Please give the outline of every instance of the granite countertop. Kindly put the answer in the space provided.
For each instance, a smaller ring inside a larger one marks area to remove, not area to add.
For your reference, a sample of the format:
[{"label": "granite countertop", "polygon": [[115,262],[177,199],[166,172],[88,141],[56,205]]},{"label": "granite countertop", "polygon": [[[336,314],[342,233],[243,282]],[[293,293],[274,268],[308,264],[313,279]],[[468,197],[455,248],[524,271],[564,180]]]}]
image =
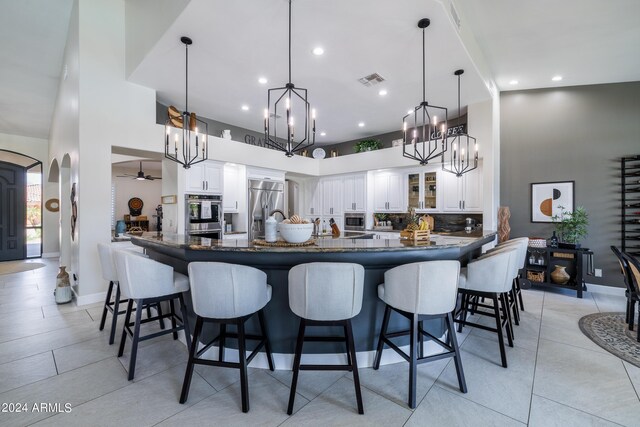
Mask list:
[{"label": "granite countertop", "polygon": [[474,244],[490,242],[497,233],[491,230],[486,230],[474,235],[469,235],[463,232],[464,236],[441,236],[437,235],[433,236],[430,241],[416,243],[398,239],[362,239],[347,237],[334,238],[330,237],[317,238],[314,244],[309,246],[285,247],[259,246],[245,239],[231,240],[218,240],[177,234],[149,232],[145,233],[141,236],[132,236],[133,243],[142,246],[154,246],[158,245],[178,249],[183,249],[213,251],[269,252],[306,252],[369,252],[426,250],[459,248]]},{"label": "granite countertop", "polygon": [[247,231],[232,231],[230,232],[224,232],[225,235],[230,235],[243,234],[247,234]]}]

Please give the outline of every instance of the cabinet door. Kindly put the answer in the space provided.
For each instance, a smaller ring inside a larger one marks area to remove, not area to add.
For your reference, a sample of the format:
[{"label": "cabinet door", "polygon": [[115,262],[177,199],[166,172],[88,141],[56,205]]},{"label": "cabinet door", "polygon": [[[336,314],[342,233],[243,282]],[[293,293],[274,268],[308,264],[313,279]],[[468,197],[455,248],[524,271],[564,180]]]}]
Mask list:
[{"label": "cabinet door", "polygon": [[422,176],[421,180],[422,186],[422,203],[421,210],[435,210],[437,207],[437,178],[438,174],[434,171],[435,172],[425,172]]},{"label": "cabinet door", "polygon": [[462,210],[462,198],[461,198],[463,178],[451,173],[445,172],[440,175],[440,188],[442,192],[443,208],[442,206],[443,211],[450,212],[458,212]]},{"label": "cabinet door", "polygon": [[403,178],[401,174],[389,174],[388,177],[387,195],[388,203],[388,210],[396,212],[402,212],[406,211],[406,204],[404,201]]},{"label": "cabinet door", "polygon": [[223,165],[206,161],[204,163],[204,169],[205,191],[209,193],[216,194],[223,194]]},{"label": "cabinet door", "polygon": [[422,209],[421,198],[421,191],[422,187],[421,182],[421,173],[410,173],[406,175],[407,189],[407,200],[408,208]]},{"label": "cabinet door", "polygon": [[343,178],[336,178],[331,180],[332,195],[331,200],[332,209],[331,213],[337,221],[336,215],[342,217],[342,213],[344,212],[343,205]]},{"label": "cabinet door", "polygon": [[351,212],[355,211],[355,195],[354,191],[355,187],[355,176],[344,177],[343,184],[343,208],[344,212]]},{"label": "cabinet door", "polygon": [[466,211],[475,212],[482,212],[483,208],[483,195],[482,174],[480,168],[478,168],[463,175],[464,185],[463,209]]},{"label": "cabinet door", "polygon": [[189,192],[202,193],[206,191],[205,188],[204,165],[201,163],[192,166],[186,170],[186,191]]},{"label": "cabinet door", "polygon": [[358,175],[353,178],[353,201],[355,208],[354,210],[357,212],[364,212],[366,209],[366,175]]},{"label": "cabinet door", "polygon": [[225,165],[224,168],[224,181],[223,204],[223,209],[224,213],[237,213],[240,199],[240,193],[239,172],[237,167]]},{"label": "cabinet door", "polygon": [[388,210],[387,206],[388,200],[388,185],[389,181],[387,173],[379,173],[375,175],[374,182],[374,210],[378,212],[384,211]]},{"label": "cabinet door", "polygon": [[333,195],[333,191],[332,180],[321,180],[320,184],[322,197],[322,215],[328,216],[332,215]]},{"label": "cabinet door", "polygon": [[305,195],[306,193],[305,212],[306,215],[313,215],[317,217],[321,215],[321,209],[322,187],[318,179],[309,180],[306,184],[306,188]]}]

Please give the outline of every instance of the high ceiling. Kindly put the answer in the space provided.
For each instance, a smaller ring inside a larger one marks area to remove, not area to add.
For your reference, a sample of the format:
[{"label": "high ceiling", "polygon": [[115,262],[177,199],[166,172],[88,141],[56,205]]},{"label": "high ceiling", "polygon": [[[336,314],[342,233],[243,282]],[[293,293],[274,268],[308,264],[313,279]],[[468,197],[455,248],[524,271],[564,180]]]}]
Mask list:
[{"label": "high ceiling", "polygon": [[4,0],[0,2],[0,38],[2,45],[0,49],[0,133],[19,135],[47,139],[52,119],[59,80],[62,70],[63,57],[73,0],[22,0],[18,1]]},{"label": "high ceiling", "polygon": [[[421,33],[415,26],[418,19],[429,16],[433,23],[427,30],[427,101],[451,108],[450,115],[455,115],[456,82],[451,73],[457,68],[465,68],[462,84],[462,106],[490,97],[451,21],[448,0],[322,0],[293,0],[293,83],[308,89],[312,106],[318,110],[318,131],[328,133],[316,141],[328,143],[353,139],[398,129],[402,115],[421,100]],[[471,31],[500,91],[640,80],[640,0],[550,0],[524,1],[500,0],[455,0],[463,29]],[[268,88],[287,83],[287,0],[192,0],[131,75],[130,80],[158,90],[158,100],[184,108],[184,51],[178,37],[186,34],[195,40],[190,52],[190,111],[231,124],[260,131]],[[0,133],[48,138],[73,0],[5,0],[1,1],[0,30],[4,48],[0,49]],[[363,87],[356,79],[375,72],[388,80],[375,87]],[[314,56],[311,49],[322,45],[325,55]],[[261,86],[257,78],[266,77],[270,82]],[[563,81],[551,82],[553,75],[562,75]],[[389,92],[384,98],[377,94],[381,88]]]}]

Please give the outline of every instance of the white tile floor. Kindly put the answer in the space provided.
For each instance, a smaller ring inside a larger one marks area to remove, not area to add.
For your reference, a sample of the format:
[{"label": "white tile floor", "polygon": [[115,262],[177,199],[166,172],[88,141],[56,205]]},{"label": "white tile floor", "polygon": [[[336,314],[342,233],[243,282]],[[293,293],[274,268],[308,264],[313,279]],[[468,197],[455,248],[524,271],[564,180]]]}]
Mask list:
[{"label": "white tile floor", "polygon": [[[0,276],[0,404],[27,403],[28,412],[0,412],[0,425],[136,425],[218,425],[223,426],[332,425],[441,426],[529,425],[533,426],[640,425],[640,369],[606,352],[582,335],[577,325],[580,316],[599,311],[624,311],[624,298],[588,292],[581,301],[573,295],[535,290],[524,291],[525,308],[520,326],[515,327],[515,347],[507,349],[509,369],[500,368],[496,335],[468,327],[460,337],[463,361],[469,392],[462,395],[457,388],[454,365],[446,360],[420,366],[418,376],[418,407],[413,412],[406,407],[408,367],[405,363],[383,366],[379,371],[360,369],[366,415],[357,415],[351,374],[328,372],[301,372],[294,416],[289,417],[285,414],[291,372],[251,369],[249,382],[251,410],[248,414],[241,413],[237,370],[198,366],[194,375],[188,403],[180,406],[178,399],[187,358],[186,347],[168,336],[142,343],[134,382],[126,381],[127,352],[122,359],[116,357],[117,345],[107,345],[108,331],[98,332],[101,304],[80,308],[72,304],[57,306],[53,297],[57,260],[45,260],[47,267],[29,272]],[[59,403],[63,412],[65,402],[71,405],[71,413],[58,413],[54,407],[44,411],[33,411],[33,403]]]}]

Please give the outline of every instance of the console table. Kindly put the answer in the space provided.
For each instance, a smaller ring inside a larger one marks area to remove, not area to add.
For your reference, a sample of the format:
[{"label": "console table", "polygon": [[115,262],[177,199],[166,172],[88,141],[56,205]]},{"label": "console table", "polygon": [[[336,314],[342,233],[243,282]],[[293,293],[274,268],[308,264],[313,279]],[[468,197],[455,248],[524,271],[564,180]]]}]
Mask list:
[{"label": "console table", "polygon": [[[547,247],[546,248],[530,247],[529,246],[525,266],[525,277],[533,285],[539,286],[571,289],[576,291],[578,298],[582,298],[583,291],[587,291],[585,282],[583,278],[583,257],[593,255],[593,252],[586,248],[571,249]],[[555,269],[557,265],[564,266],[570,277],[569,281],[564,284],[559,284],[552,281],[551,274]]]}]

